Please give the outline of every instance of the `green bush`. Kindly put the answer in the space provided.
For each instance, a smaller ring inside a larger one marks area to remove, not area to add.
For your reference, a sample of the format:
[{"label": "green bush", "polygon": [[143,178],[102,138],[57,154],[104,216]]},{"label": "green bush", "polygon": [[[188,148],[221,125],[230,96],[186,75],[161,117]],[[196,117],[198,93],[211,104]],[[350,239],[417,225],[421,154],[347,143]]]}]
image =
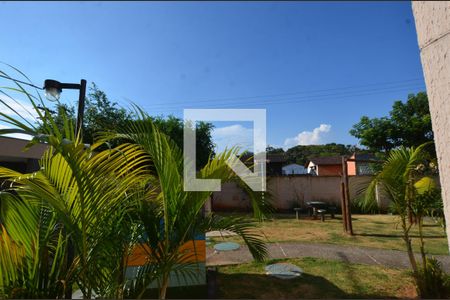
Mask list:
[{"label": "green bush", "polygon": [[418,292],[422,298],[436,298],[445,299],[449,298],[450,294],[450,283],[449,276],[444,272],[442,268],[442,264],[436,259],[432,257],[431,258],[427,257],[426,261],[426,265],[419,268],[418,276],[417,281],[417,286]]}]

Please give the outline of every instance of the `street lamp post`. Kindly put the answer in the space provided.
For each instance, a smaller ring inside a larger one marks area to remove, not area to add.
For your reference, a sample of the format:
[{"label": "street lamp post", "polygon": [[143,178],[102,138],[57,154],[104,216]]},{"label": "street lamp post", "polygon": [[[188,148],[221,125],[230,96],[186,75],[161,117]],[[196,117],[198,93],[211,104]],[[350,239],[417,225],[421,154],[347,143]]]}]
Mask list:
[{"label": "street lamp post", "polygon": [[[75,132],[75,137],[77,138],[79,134],[80,142],[83,142],[83,123],[85,102],[86,86],[86,80],[82,79],[79,84],[69,83],[61,83],[55,80],[47,79],[44,83],[44,87],[46,98],[50,101],[58,101],[61,93],[63,89],[75,89],[79,90],[79,98],[77,116]],[[68,241],[67,252],[67,268],[69,269],[73,263],[75,252],[73,241],[70,237]],[[65,299],[72,299],[72,286],[67,286],[65,290]]]},{"label": "street lamp post", "polygon": [[[81,143],[83,140],[83,123],[85,102],[86,90],[87,81],[81,78],[79,85],[78,83],[62,83],[58,81],[49,79],[45,80],[43,88],[37,86],[25,81],[18,80],[2,74],[0,74],[0,77],[10,80],[14,81],[14,82],[27,85],[37,89],[45,90],[45,95],[48,100],[53,102],[59,100],[61,93],[63,89],[72,89],[79,90],[79,98],[77,116],[75,132],[75,137],[79,136]],[[74,246],[72,241],[69,237],[68,249],[67,264],[68,269],[72,265],[74,258]],[[72,299],[72,286],[67,286],[65,290],[65,299]]]},{"label": "street lamp post", "polygon": [[61,93],[63,89],[75,89],[79,90],[79,98],[78,105],[77,118],[75,132],[75,136],[79,135],[82,142],[84,112],[86,91],[86,80],[82,79],[79,84],[75,83],[62,83],[55,80],[47,79],[44,83],[44,87],[46,98],[51,101],[58,101]]}]

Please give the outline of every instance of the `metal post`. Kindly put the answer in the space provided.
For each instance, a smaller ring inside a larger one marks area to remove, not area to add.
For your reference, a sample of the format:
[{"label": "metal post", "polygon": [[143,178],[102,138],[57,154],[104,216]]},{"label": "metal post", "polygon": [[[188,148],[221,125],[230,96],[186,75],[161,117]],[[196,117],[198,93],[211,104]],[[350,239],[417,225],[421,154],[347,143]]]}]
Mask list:
[{"label": "metal post", "polygon": [[[83,123],[85,103],[86,86],[87,84],[86,80],[82,79],[80,82],[79,93],[79,97],[77,117],[76,123],[75,134],[75,138],[79,137],[81,144],[83,141]],[[68,240],[67,251],[67,272],[71,268],[74,259],[75,253],[74,245],[70,236]],[[65,293],[65,299],[72,299],[72,286],[66,286]]]},{"label": "metal post", "polygon": [[347,216],[345,198],[345,190],[344,183],[342,180],[340,185],[341,197],[341,203],[342,219],[344,230],[344,232],[348,233],[347,222]]},{"label": "metal post", "polygon": [[353,235],[352,223],[351,216],[350,197],[349,188],[348,171],[347,164],[347,160],[345,156],[343,156],[342,159],[343,176],[345,203],[347,229],[347,233],[351,235]]},{"label": "metal post", "polygon": [[78,137],[78,134],[81,142],[83,141],[83,126],[84,112],[85,104],[86,86],[87,82],[83,78],[80,82],[79,98],[78,105],[77,120],[75,132],[75,136]]}]

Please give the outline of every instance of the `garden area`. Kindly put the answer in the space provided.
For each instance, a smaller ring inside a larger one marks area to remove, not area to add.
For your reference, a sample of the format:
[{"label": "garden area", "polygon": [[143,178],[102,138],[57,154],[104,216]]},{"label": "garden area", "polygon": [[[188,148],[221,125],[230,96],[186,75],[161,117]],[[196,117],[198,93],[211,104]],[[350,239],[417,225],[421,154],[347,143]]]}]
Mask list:
[{"label": "garden area", "polygon": [[[342,218],[338,215],[333,219],[327,217],[326,222],[321,222],[320,219],[314,220],[305,216],[295,219],[295,214],[276,214],[271,218],[266,220],[261,223],[257,230],[265,237],[268,243],[298,242],[301,243],[325,243],[363,247],[368,247],[393,250],[399,250],[404,251],[404,243],[402,239],[402,231],[399,222],[398,217],[390,214],[353,214],[352,217],[354,236],[350,236],[343,231]],[[445,230],[440,223],[431,218],[424,218],[424,225],[425,229],[424,238],[428,253],[434,255],[448,255],[448,245]],[[212,241],[218,241],[222,240],[231,241],[242,243],[241,239],[234,237],[225,236],[212,238]],[[415,252],[419,252],[420,245],[418,239],[413,239],[413,248]],[[418,228],[414,227],[411,231],[411,237],[418,237]],[[232,214],[230,215],[252,217],[250,215],[240,214]],[[229,215],[228,213],[220,213],[224,215]]]},{"label": "garden area", "polygon": [[0,50],[0,300],[16,299],[450,299],[450,116],[450,1],[369,2],[273,1],[188,2],[116,1],[84,2],[0,1],[0,17],[4,25]]},{"label": "garden area", "polygon": [[266,275],[264,269],[265,264],[256,263],[219,267],[217,280],[219,288],[217,297],[225,299],[264,299],[329,298],[415,298],[417,295],[412,277],[408,271],[383,267],[352,264],[315,258],[304,258],[300,259],[279,260],[269,262],[286,262],[294,264],[302,268],[306,272],[297,278],[286,280],[271,277]]},{"label": "garden area", "polygon": [[[437,170],[431,142],[409,147],[399,146],[385,155],[380,166],[358,204],[358,209],[368,211],[376,209],[376,191],[379,186],[390,199],[389,214],[352,214],[354,236],[344,233],[341,215],[324,219],[276,213],[270,203],[271,199],[247,188],[253,214],[206,212],[205,206],[213,192],[185,190],[183,146],[183,131],[201,133],[200,158],[196,163],[196,178],[245,183],[229,168],[229,162],[240,159],[241,154],[236,147],[212,155],[211,124],[201,122],[198,126],[174,117],[164,118],[153,117],[135,104],[129,109],[117,109],[94,84],[90,91],[85,128],[71,108],[58,102],[60,82],[51,81],[50,96],[56,98],[54,107],[48,107],[39,92],[29,92],[17,81],[17,87],[3,89],[27,97],[30,109],[38,121],[32,122],[1,100],[13,113],[0,112],[0,122],[8,123],[11,127],[0,129],[0,135],[25,134],[30,136],[27,149],[37,144],[46,147],[33,170],[19,170],[5,166],[0,167],[1,192],[0,197],[0,298],[200,298],[211,289],[217,298],[445,298],[449,296],[450,278],[446,273],[448,264],[443,264],[439,255],[448,255]],[[242,249],[229,253],[242,260],[235,263],[212,264],[221,254],[214,246],[224,241],[233,243]],[[389,251],[396,250],[395,255],[405,258],[403,265],[385,263],[370,251]],[[231,232],[227,237],[208,237],[207,232]],[[301,246],[307,246],[310,254],[301,253]],[[296,277],[287,280],[280,270]],[[354,258],[361,254],[366,257],[360,261]],[[195,164],[189,156],[186,164]],[[283,271],[288,266],[296,271]]]},{"label": "garden area", "polygon": [[[304,216],[297,220],[294,214],[277,214],[261,223],[257,231],[263,234],[267,243],[275,245],[271,249],[283,248],[289,256],[299,253],[301,257],[272,259],[263,263],[252,262],[248,263],[240,260],[228,265],[217,265],[217,286],[216,297],[221,298],[238,298],[261,299],[277,298],[281,299],[306,298],[418,298],[413,272],[408,267],[408,263],[400,264],[395,262],[395,256],[390,257],[394,263],[390,266],[377,256],[369,256],[376,262],[360,263],[352,262],[352,252],[358,255],[368,248],[369,254],[377,253],[376,249],[402,251],[406,257],[404,242],[398,216],[387,214],[356,214],[352,216],[353,221],[354,237],[343,232],[342,220],[338,214],[335,219],[327,218],[325,222]],[[448,255],[447,239],[442,225],[433,218],[425,218],[424,223],[425,230],[424,239],[429,255]],[[268,276],[265,267],[273,263],[289,263],[301,268],[304,273],[296,278],[288,280]],[[208,238],[210,250],[215,243],[230,242],[242,244],[242,240],[234,235],[226,235]],[[418,228],[413,228],[411,234],[413,250],[419,258],[420,246]],[[325,253],[331,248],[326,245],[344,246],[344,249],[330,249],[337,253],[335,259],[321,258],[322,249]],[[316,244],[316,251],[308,251],[304,256],[302,251],[292,252],[296,244],[301,250],[304,244],[307,250],[313,249]],[[251,218],[248,214],[234,214],[242,217]],[[388,252],[380,255],[393,255]],[[214,251],[214,255],[221,255]],[[221,260],[212,260],[216,263]],[[394,254],[403,255],[399,252]],[[242,255],[242,252],[235,255]]]}]

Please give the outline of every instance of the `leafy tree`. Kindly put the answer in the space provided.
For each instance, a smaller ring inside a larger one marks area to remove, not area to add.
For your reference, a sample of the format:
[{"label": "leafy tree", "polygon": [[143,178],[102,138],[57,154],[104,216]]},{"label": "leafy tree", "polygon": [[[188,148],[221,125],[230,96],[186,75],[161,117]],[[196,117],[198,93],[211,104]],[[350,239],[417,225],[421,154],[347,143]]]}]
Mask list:
[{"label": "leafy tree", "polygon": [[396,130],[396,138],[399,144],[408,147],[416,147],[427,142],[433,141],[433,134],[427,94],[423,92],[416,95],[409,95],[406,104],[400,101],[396,101],[393,106],[390,116]]},{"label": "leafy tree", "polygon": [[[429,141],[433,141],[433,135],[428,100],[426,93],[422,92],[415,95],[409,94],[406,102],[396,101],[393,105],[388,117],[374,118],[363,116],[360,121],[350,130],[350,134],[359,139],[361,144],[374,151],[388,152],[393,149],[401,146],[408,147],[417,146]],[[432,148],[430,151],[434,152]]]},{"label": "leafy tree", "polygon": [[[211,132],[214,127],[211,123],[203,122],[198,122],[196,125],[196,151],[197,156],[196,165],[197,169],[199,169],[204,166],[205,166],[209,159],[214,156],[214,144],[212,140]],[[183,149],[183,121],[179,118],[171,115],[166,118],[160,116],[156,117],[150,117],[153,122],[160,130],[171,138],[180,149]]]},{"label": "leafy tree", "polygon": [[282,148],[276,148],[272,146],[269,145],[266,149],[266,153],[269,154],[281,154],[285,153],[284,149]]},{"label": "leafy tree", "polygon": [[301,165],[305,165],[310,159],[316,157],[331,156],[350,155],[354,153],[355,151],[360,153],[364,151],[354,146],[332,143],[328,144],[322,145],[300,145],[287,149],[286,154],[288,163],[296,163]]},{"label": "leafy tree", "polygon": [[276,148],[269,145],[266,149],[267,154],[285,154],[287,163],[294,163],[304,165],[311,159],[317,157],[332,156],[351,155],[356,152],[359,153],[370,153],[372,152],[366,149],[361,149],[357,147],[352,145],[348,145],[333,143],[321,145],[300,145],[292,147],[286,150],[286,151],[282,148]]},{"label": "leafy tree", "polygon": [[355,124],[350,132],[354,136],[360,139],[360,143],[368,147],[369,149],[378,151],[387,152],[396,147],[396,141],[394,138],[394,126],[390,120],[386,117],[380,118],[375,118],[371,119],[367,116],[363,116],[359,123]]},{"label": "leafy tree", "polygon": [[[39,162],[41,167],[38,171],[30,174],[23,174],[7,168],[0,168],[0,179],[10,182],[9,189],[0,193],[1,212],[0,239],[0,296],[28,298],[53,298],[71,295],[71,286],[75,281],[86,298],[90,299],[93,293],[107,298],[120,297],[124,284],[125,276],[124,259],[127,255],[128,245],[133,242],[130,238],[132,228],[128,213],[131,208],[134,192],[147,177],[142,177],[147,171],[148,159],[139,146],[124,143],[113,149],[99,150],[100,143],[95,143],[87,148],[75,137],[73,124],[62,116],[62,130],[49,114],[42,114],[36,104],[32,102],[35,112],[40,116],[42,123],[39,128],[21,121],[20,118],[10,118],[7,113],[0,112],[0,121],[8,120],[13,129],[0,130],[0,135],[8,132],[27,133],[34,137],[31,143],[38,142],[46,142],[49,148]],[[71,251],[73,256],[69,258]]]},{"label": "leafy tree", "polygon": [[[110,101],[105,92],[99,89],[93,82],[89,93],[86,98],[84,121],[83,142],[89,144],[93,144],[97,135],[103,132],[116,132],[128,126],[130,122],[137,122],[134,114],[124,108],[120,108],[116,102]],[[212,123],[202,122],[196,123],[197,170],[206,164],[210,156],[214,156],[214,145],[211,134],[213,127]],[[152,120],[159,129],[172,138],[178,147],[183,148],[183,120],[171,115],[165,118],[161,116],[151,117]],[[55,107],[54,111],[49,111],[59,128],[63,128],[63,115],[75,126],[76,115],[74,106],[58,103]],[[109,141],[112,147],[119,145],[122,141],[119,140]],[[107,146],[103,145],[100,150],[105,150]]]},{"label": "leafy tree", "polygon": [[[444,282],[444,274],[434,260],[427,257],[425,249],[423,218],[428,215],[433,215],[434,211],[442,206],[439,188],[431,175],[436,172],[435,162],[430,163],[430,156],[426,149],[431,143],[425,143],[417,147],[406,148],[402,147],[392,150],[386,158],[382,168],[369,185],[365,193],[365,197],[360,200],[359,206],[367,208],[376,206],[376,195],[377,185],[391,199],[390,209],[398,216],[403,233],[403,237],[419,295],[423,297],[439,297],[446,291],[433,289],[436,285],[430,286],[430,283]],[[411,227],[418,225],[420,250],[423,264],[418,264],[412,248],[412,237],[410,233]]]},{"label": "leafy tree", "polygon": [[[21,88],[30,100],[35,112],[42,122],[39,127],[26,120],[23,116],[11,117],[9,112],[0,112],[0,121],[7,121],[13,128],[0,129],[0,134],[23,133],[33,136],[31,143],[44,142],[50,146],[40,161],[40,170],[30,174],[24,174],[5,168],[0,168],[0,178],[11,183],[8,190],[0,193],[1,216],[0,231],[0,297],[41,298],[62,298],[76,281],[85,298],[89,299],[96,294],[102,298],[123,298],[127,281],[125,277],[126,263],[130,250],[144,239],[149,248],[149,264],[144,267],[139,278],[145,283],[139,286],[145,289],[149,282],[157,281],[161,288],[160,297],[164,299],[171,271],[190,275],[198,271],[187,260],[191,257],[197,257],[197,249],[188,253],[180,248],[192,239],[195,234],[211,230],[230,230],[241,236],[256,259],[261,260],[267,256],[267,250],[260,236],[254,232],[255,223],[241,218],[209,215],[202,219],[201,209],[211,192],[184,192],[181,151],[169,137],[160,131],[149,116],[140,110],[137,122],[129,122],[123,133],[103,132],[106,136],[110,135],[121,139],[121,143],[113,149],[100,150],[103,140],[87,146],[74,135],[74,125],[66,115],[64,110],[60,110],[61,124],[57,124],[48,108],[38,109],[45,104],[40,97],[33,97]],[[233,176],[225,162],[236,155],[230,151],[210,159],[197,175],[201,178],[214,178],[229,179]],[[74,249],[74,258],[69,260],[70,243]],[[265,208],[258,203],[254,203],[260,213]]]},{"label": "leafy tree", "polygon": [[106,131],[112,131],[118,128],[123,128],[129,121],[133,120],[133,114],[124,108],[120,108],[116,102],[111,102],[104,91],[100,90],[96,84],[92,83],[89,94],[86,98],[86,103],[84,119],[83,142],[91,144],[95,141],[95,136],[101,132]]},{"label": "leafy tree", "polygon": [[[255,259],[262,260],[267,256],[267,250],[260,236],[254,232],[255,223],[238,217],[220,217],[213,214],[202,216],[202,207],[213,192],[205,191],[184,191],[183,166],[182,152],[174,142],[156,126],[147,114],[139,110],[139,122],[131,123],[123,132],[104,136],[107,140],[116,138],[129,140],[137,144],[146,152],[154,167],[154,174],[148,178],[149,187],[140,201],[140,208],[137,212],[138,218],[144,231],[142,241],[147,263],[140,271],[136,280],[132,286],[133,297],[142,297],[148,285],[156,281],[159,287],[159,298],[165,299],[171,272],[175,273],[179,279],[194,278],[198,271],[198,261],[196,251],[192,252],[181,251],[186,244],[192,244],[195,235],[213,230],[227,230],[237,233],[244,241]],[[197,176],[204,179],[217,178],[224,180],[232,180],[234,176],[227,164],[228,159],[236,158],[234,149],[222,153],[211,159],[207,163],[199,172]],[[264,211],[264,203],[253,202],[255,213]]]}]

